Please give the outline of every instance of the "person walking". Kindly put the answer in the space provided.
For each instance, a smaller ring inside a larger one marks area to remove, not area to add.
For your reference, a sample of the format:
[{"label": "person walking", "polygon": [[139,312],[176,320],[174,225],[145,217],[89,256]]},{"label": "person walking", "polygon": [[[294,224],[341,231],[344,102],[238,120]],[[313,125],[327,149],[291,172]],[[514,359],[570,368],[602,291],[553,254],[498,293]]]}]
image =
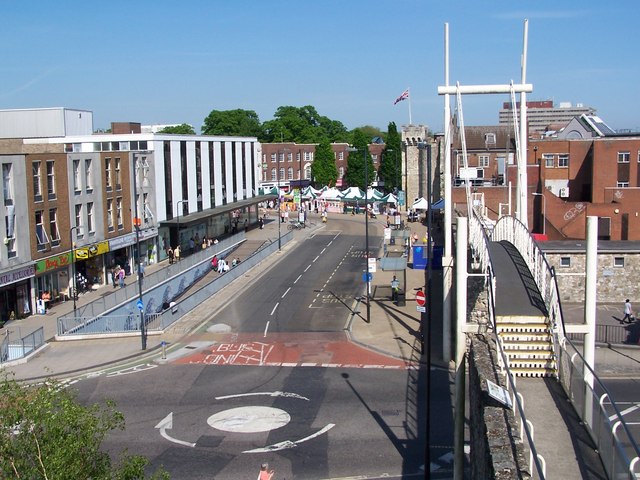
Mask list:
[{"label": "person walking", "polygon": [[268,463],[262,463],[260,468],[258,480],[271,480],[275,473],[273,469],[269,470],[269,466]]},{"label": "person walking", "polygon": [[630,324],[633,323],[632,310],[632,306],[629,299],[626,299],[624,305],[624,315],[621,321],[620,322],[621,324],[628,323]]},{"label": "person walking", "polygon": [[394,275],[392,280],[391,283],[392,297],[392,301],[397,302],[398,302],[399,285],[399,281],[398,281],[396,276]]},{"label": "person walking", "polygon": [[169,263],[170,265],[174,263],[174,250],[169,246],[167,251],[167,255],[169,259]]},{"label": "person walking", "polygon": [[174,258],[176,263],[180,261],[181,251],[180,245],[178,245],[174,250]]},{"label": "person walking", "polygon": [[113,267],[111,270],[111,277],[113,288],[116,288],[117,286],[117,271],[116,267]]},{"label": "person walking", "polygon": [[118,272],[118,277],[120,289],[125,287],[125,270],[122,268],[120,268]]}]

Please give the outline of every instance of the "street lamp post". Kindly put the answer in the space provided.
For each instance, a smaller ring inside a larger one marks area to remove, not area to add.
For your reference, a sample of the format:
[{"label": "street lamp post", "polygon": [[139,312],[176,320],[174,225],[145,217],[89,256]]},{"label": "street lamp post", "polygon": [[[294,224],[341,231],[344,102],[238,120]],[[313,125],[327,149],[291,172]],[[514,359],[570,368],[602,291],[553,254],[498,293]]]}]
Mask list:
[{"label": "street lamp post", "polygon": [[142,295],[142,284],[143,278],[141,272],[140,236],[140,219],[138,216],[138,202],[137,185],[138,177],[137,173],[138,169],[138,154],[135,152],[132,156],[133,166],[133,186],[134,208],[134,219],[133,223],[136,235],[136,253],[134,256],[135,269],[138,276],[138,307],[140,310],[140,322],[141,344],[141,350],[146,350],[147,343],[146,338],[144,311],[144,307]]},{"label": "street lamp post", "polygon": [[[281,231],[282,215],[281,211],[280,188],[280,152],[278,152],[277,157],[277,211],[278,233],[278,251],[281,252]],[[284,153],[281,154],[284,155]]]},{"label": "street lamp post", "polygon": [[180,216],[182,209],[183,211],[183,206],[181,209],[181,204],[188,203],[188,199],[182,199],[177,201],[176,205],[177,211],[177,235],[178,239],[177,240],[178,246],[180,246],[180,250],[182,250],[181,247],[180,226]]},{"label": "street lamp post", "polygon": [[534,196],[540,196],[542,199],[542,214],[543,212],[542,221],[542,234],[546,236],[546,199],[543,193],[532,192],[533,197]]},{"label": "street lamp post", "polygon": [[69,235],[70,240],[71,244],[72,266],[72,274],[73,290],[71,293],[73,300],[73,304],[74,318],[75,316],[76,309],[77,287],[76,279],[75,258],[75,243],[73,240],[73,231],[76,230],[76,234],[80,226],[74,226],[70,228]]}]

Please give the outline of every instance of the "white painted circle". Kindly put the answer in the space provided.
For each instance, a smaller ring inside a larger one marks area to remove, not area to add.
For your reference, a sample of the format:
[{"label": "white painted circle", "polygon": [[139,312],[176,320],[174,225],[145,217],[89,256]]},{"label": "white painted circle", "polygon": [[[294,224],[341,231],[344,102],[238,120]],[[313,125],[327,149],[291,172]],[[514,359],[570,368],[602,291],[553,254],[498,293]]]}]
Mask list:
[{"label": "white painted circle", "polygon": [[207,419],[207,423],[213,428],[224,431],[242,433],[253,433],[271,431],[282,427],[286,425],[290,422],[291,418],[289,414],[283,410],[271,407],[255,406],[249,406],[247,407],[240,407],[227,410],[214,414]]}]

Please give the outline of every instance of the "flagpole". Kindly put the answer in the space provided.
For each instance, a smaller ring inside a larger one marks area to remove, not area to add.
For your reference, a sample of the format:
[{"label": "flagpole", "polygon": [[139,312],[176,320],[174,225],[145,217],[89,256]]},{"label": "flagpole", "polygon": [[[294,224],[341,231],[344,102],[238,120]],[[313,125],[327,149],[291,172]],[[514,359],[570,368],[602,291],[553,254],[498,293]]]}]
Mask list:
[{"label": "flagpole", "polygon": [[410,88],[407,88],[408,95],[409,105],[409,125],[412,125],[412,121],[411,104],[411,99]]}]

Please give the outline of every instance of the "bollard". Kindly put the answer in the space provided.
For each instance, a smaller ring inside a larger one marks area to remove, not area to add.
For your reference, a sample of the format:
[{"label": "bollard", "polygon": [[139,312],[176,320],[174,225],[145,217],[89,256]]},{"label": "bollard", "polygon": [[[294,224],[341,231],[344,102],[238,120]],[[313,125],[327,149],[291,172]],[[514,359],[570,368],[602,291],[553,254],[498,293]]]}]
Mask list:
[{"label": "bollard", "polygon": [[162,352],[162,359],[165,360],[166,358],[166,345],[165,341],[163,341],[161,342]]}]

